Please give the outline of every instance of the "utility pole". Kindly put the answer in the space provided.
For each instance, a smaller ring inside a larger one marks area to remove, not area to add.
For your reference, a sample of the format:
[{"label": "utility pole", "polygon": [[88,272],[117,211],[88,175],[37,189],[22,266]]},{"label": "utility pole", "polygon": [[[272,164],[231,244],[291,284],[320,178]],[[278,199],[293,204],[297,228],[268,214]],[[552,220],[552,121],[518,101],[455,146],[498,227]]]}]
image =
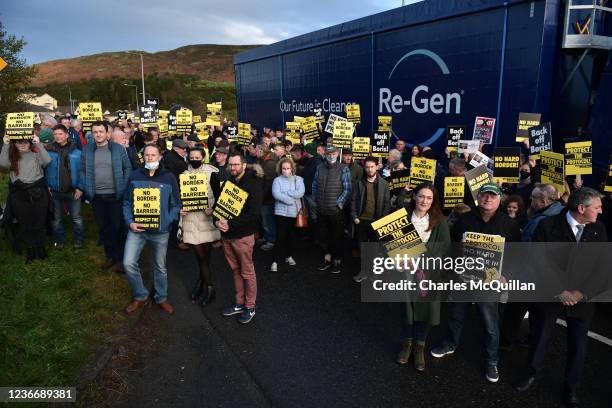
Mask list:
[{"label": "utility pole", "polygon": [[143,54],[139,52],[129,51],[125,51],[126,53],[131,54],[136,54],[140,55],[141,63],[141,71],[142,91],[142,104],[144,105],[146,104],[145,95],[145,90],[144,69],[144,65]]}]

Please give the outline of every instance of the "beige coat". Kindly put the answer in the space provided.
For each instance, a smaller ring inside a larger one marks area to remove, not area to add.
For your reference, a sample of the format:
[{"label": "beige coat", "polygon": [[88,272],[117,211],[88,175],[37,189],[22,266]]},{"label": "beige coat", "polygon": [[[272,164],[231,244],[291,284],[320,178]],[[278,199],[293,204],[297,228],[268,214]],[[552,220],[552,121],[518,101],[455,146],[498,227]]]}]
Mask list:
[{"label": "beige coat", "polygon": [[[199,244],[213,242],[221,239],[220,231],[214,226],[212,216],[206,215],[204,211],[194,211],[188,213],[180,218],[179,227],[182,228],[182,241],[187,244]],[[207,177],[208,185],[208,203],[210,208],[214,206],[215,198],[213,195],[210,183],[211,174],[219,172],[216,167],[203,163],[200,168],[194,169],[190,166],[183,174],[199,172],[205,172]]]}]

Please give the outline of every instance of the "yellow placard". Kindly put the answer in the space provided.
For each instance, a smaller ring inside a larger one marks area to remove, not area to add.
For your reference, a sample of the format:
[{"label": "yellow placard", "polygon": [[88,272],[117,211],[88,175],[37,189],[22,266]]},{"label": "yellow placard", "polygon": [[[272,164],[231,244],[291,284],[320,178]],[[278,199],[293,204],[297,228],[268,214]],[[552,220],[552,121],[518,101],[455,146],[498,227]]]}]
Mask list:
[{"label": "yellow placard", "polygon": [[189,109],[180,109],[176,111],[176,124],[177,130],[176,128],[177,133],[188,133],[191,131],[192,117],[192,111]]},{"label": "yellow placard", "polygon": [[5,135],[11,140],[16,140],[31,139],[33,135],[34,119],[34,112],[15,112],[7,114],[5,129]]},{"label": "yellow placard", "polygon": [[315,116],[310,116],[305,118],[300,122],[301,124],[302,132],[304,135],[306,143],[312,142],[318,135],[317,121]]},{"label": "yellow placard", "polygon": [[609,167],[608,174],[606,179],[606,183],[604,187],[604,191],[607,192],[612,192],[612,164],[610,164]]},{"label": "yellow placard", "polygon": [[338,148],[352,148],[352,138],[354,131],[355,127],[354,123],[347,121],[339,121],[334,125],[333,136],[333,145]]},{"label": "yellow placard", "polygon": [[354,137],[352,140],[352,145],[353,157],[357,160],[364,159],[370,155],[370,137]]},{"label": "yellow placard", "polygon": [[378,220],[374,221],[371,225],[375,232],[378,238],[383,244],[387,250],[389,257],[401,256],[406,255],[409,257],[415,257],[425,252],[426,248],[414,226],[409,220],[406,209],[403,207],[398,210]]},{"label": "yellow placard", "polygon": [[348,121],[357,124],[361,123],[360,122],[360,105],[358,104],[346,104],[346,109],[347,119]]},{"label": "yellow placard", "polygon": [[592,141],[585,141],[581,142],[565,143],[565,171],[566,175],[575,175],[592,174]]},{"label": "yellow placard", "polygon": [[179,184],[181,197],[182,209],[185,211],[194,211],[208,209],[208,184],[206,174],[205,172],[191,172],[189,173],[184,173],[179,175]]},{"label": "yellow placard", "polygon": [[91,126],[92,122],[99,121],[103,120],[103,114],[102,110],[101,103],[97,102],[86,102],[84,103],[79,103],[79,117],[82,122],[83,133],[86,133],[91,130]]},{"label": "yellow placard", "polygon": [[194,115],[193,114],[192,119],[194,123],[198,123],[202,122],[201,117],[201,115]]},{"label": "yellow placard", "polygon": [[207,140],[209,135],[208,132],[208,128],[206,123],[201,122],[199,123],[195,123],[195,131],[198,137],[201,141],[205,141]]},{"label": "yellow placard", "polygon": [[133,193],[133,200],[134,222],[142,225],[143,228],[148,229],[160,229],[161,205],[161,192],[159,188],[134,188]]},{"label": "yellow placard", "polygon": [[547,151],[540,151],[541,182],[545,184],[553,184],[559,193],[564,191],[564,154]]},{"label": "yellow placard", "polygon": [[465,177],[445,177],[444,182],[444,208],[451,209],[456,205],[464,202],[465,184]]},{"label": "yellow placard", "polygon": [[420,184],[427,182],[433,183],[435,176],[436,160],[418,157],[411,157],[410,189],[413,189]]},{"label": "yellow placard", "polygon": [[212,104],[207,104],[207,116],[206,121],[209,125],[214,126],[221,126],[221,109],[222,107],[220,103],[210,103]]},{"label": "yellow placard", "polygon": [[390,132],[391,130],[392,116],[378,116],[378,131],[381,132]]},{"label": "yellow placard", "polygon": [[230,220],[240,215],[248,197],[248,193],[233,183],[228,180],[223,184],[221,193],[214,206],[213,215],[219,219]]}]

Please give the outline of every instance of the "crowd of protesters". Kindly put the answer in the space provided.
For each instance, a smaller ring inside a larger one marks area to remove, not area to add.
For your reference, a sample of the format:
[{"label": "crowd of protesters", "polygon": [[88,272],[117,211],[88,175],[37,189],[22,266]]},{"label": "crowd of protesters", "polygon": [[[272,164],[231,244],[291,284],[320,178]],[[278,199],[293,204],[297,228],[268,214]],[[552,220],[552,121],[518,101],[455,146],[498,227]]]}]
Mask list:
[{"label": "crowd of protesters", "polygon": [[[103,268],[125,274],[132,289],[132,299],[124,310],[131,315],[150,300],[139,267],[142,250],[147,243],[151,248],[155,303],[166,313],[175,312],[167,297],[168,276],[166,258],[168,246],[192,250],[197,261],[192,299],[205,307],[216,298],[210,251],[221,247],[232,272],[235,291],[231,304],[222,310],[225,316],[238,315],[240,323],[249,323],[255,315],[257,302],[257,276],[253,260],[254,248],[273,252],[270,273],[288,273],[295,264],[295,243],[298,238],[310,239],[320,251],[321,263],[317,270],[338,274],[352,269],[342,261],[359,252],[359,244],[378,240],[370,224],[403,206],[426,248],[428,257],[445,255],[453,242],[460,242],[465,232],[500,235],[508,242],[606,242],[611,233],[610,195],[582,185],[581,181],[568,178],[563,191],[539,182],[537,162],[522,154],[519,184],[507,185],[488,183],[479,188],[476,204],[466,183],[463,200],[451,210],[442,208],[445,176],[462,177],[470,166],[468,158],[449,151],[436,153],[430,146],[407,145],[405,140],[395,140],[386,158],[372,157],[356,160],[351,149],[339,149],[321,137],[310,143],[295,144],[286,139],[283,129],[264,128],[260,135],[254,128],[249,145],[241,146],[227,136],[231,120],[203,135],[194,132],[163,137],[157,128],[144,128],[128,120],[92,122],[91,131],[83,132],[81,122],[68,116],[56,118],[46,115],[35,128],[32,140],[11,141],[5,136],[0,157],[0,168],[9,172],[9,194],[2,220],[4,227],[15,232],[16,247],[24,249],[26,262],[47,258],[47,239],[51,237],[53,250],[62,251],[67,242],[63,218],[71,220],[72,246],[80,250],[84,245],[85,227],[80,207],[90,204],[106,259]],[[530,311],[529,359],[524,376],[515,387],[525,392],[539,375],[557,314],[564,314],[568,323],[568,348],[564,388],[567,405],[578,406],[577,389],[586,354],[587,335],[596,305],[584,301],[585,294],[568,287],[556,304],[479,302],[474,305],[482,319],[484,375],[489,382],[498,382],[498,351],[509,350],[522,340],[518,335],[525,312]],[[442,343],[428,347],[428,334],[432,326],[440,325],[441,303],[433,302],[403,302],[401,309],[403,337],[396,363],[407,364],[412,358],[416,371],[426,371],[426,353],[437,359],[456,352],[471,302],[446,304],[446,335]],[[411,166],[411,157],[437,158],[435,182],[390,192],[386,177]],[[209,208],[197,212],[182,209],[178,184],[181,173],[206,175]],[[160,223],[153,231],[136,222],[133,208],[134,188],[157,188],[160,192]],[[239,215],[228,220],[213,216],[213,206],[227,180],[249,194]],[[354,271],[354,282],[368,280],[368,273]],[[301,215],[308,219],[305,224],[298,222]]]}]

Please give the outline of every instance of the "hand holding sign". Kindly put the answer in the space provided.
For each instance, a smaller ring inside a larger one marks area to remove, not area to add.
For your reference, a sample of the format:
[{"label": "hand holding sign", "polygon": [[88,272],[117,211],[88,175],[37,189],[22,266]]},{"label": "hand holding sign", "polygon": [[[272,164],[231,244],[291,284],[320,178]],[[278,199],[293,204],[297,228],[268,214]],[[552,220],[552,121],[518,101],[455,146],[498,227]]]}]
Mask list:
[{"label": "hand holding sign", "polygon": [[141,224],[137,223],[133,222],[135,223],[130,223],[129,227],[131,231],[136,232],[136,233],[145,231],[144,227]]}]

